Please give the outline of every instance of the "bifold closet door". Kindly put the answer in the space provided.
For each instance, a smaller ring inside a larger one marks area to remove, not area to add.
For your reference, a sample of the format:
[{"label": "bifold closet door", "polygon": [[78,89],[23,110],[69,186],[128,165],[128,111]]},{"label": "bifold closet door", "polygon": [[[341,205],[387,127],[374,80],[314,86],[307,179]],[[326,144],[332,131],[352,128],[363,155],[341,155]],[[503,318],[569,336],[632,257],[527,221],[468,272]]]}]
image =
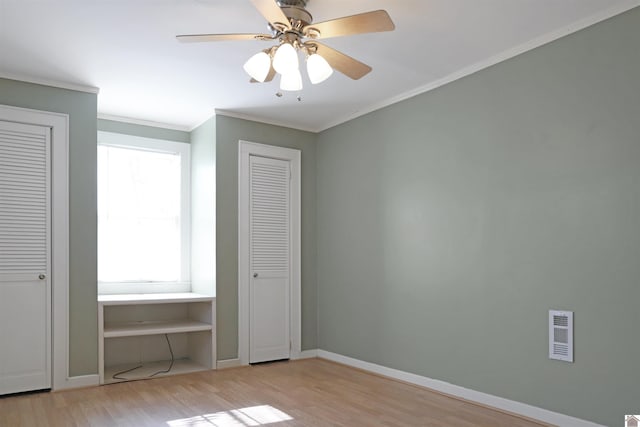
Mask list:
[{"label": "bifold closet door", "polygon": [[51,130],[47,127],[0,121],[0,395],[19,392],[51,388],[51,330],[50,225],[50,160]]}]

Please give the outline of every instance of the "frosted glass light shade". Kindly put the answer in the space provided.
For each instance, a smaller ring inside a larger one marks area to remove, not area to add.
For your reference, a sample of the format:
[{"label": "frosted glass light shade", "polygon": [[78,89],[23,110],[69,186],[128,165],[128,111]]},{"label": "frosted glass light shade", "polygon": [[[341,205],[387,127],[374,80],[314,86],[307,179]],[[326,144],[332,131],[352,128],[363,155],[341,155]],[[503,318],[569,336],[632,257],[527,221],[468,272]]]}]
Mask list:
[{"label": "frosted glass light shade", "polygon": [[326,60],[318,54],[311,54],[307,59],[307,70],[309,78],[312,84],[317,84],[322,82],[331,76],[333,72],[333,70]]},{"label": "frosted glass light shade", "polygon": [[283,75],[293,71],[299,69],[299,65],[298,56],[296,49],[289,43],[284,43],[278,47],[274,56],[273,63],[274,70]]},{"label": "frosted glass light shade", "polygon": [[259,82],[264,82],[270,70],[271,66],[271,61],[269,55],[264,52],[259,52],[251,57],[244,65],[244,69],[247,73],[250,76],[254,79]]},{"label": "frosted glass light shade", "polygon": [[297,69],[285,74],[282,74],[280,84],[280,89],[284,91],[298,91],[302,90],[303,86],[302,81],[302,77],[300,71]]}]

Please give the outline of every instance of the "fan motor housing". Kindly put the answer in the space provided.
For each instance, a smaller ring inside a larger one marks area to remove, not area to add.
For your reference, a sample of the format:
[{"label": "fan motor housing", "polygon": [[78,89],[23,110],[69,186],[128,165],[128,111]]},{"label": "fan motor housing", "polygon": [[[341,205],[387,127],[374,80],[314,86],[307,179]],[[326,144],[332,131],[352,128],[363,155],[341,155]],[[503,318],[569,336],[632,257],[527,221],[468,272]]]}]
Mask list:
[{"label": "fan motor housing", "polygon": [[280,7],[287,6],[294,6],[303,8],[307,6],[308,0],[277,0],[277,2]]},{"label": "fan motor housing", "polygon": [[285,15],[290,21],[295,28],[299,21],[298,27],[309,25],[312,21],[312,16],[305,8],[308,0],[278,0],[277,2],[280,7]]}]

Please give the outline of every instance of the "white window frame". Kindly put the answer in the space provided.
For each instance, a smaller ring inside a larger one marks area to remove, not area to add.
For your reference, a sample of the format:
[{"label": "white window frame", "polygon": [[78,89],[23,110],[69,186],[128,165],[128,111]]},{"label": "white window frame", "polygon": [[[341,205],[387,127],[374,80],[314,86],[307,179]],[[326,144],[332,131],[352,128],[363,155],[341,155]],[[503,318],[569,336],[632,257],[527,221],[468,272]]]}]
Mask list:
[{"label": "white window frame", "polygon": [[181,279],[177,282],[104,282],[98,281],[98,295],[117,294],[133,294],[191,292],[191,280],[190,276],[191,270],[190,252],[191,244],[191,183],[190,160],[190,145],[187,143],[149,138],[109,132],[98,131],[98,145],[104,145],[128,148],[134,148],[163,153],[179,153],[181,157],[181,255]]}]

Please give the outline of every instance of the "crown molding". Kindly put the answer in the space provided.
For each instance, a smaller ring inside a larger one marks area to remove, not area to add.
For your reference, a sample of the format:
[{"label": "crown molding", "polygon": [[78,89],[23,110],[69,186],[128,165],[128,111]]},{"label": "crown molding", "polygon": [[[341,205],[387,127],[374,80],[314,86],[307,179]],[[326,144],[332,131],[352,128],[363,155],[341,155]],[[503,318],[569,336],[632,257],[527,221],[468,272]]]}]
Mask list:
[{"label": "crown molding", "polygon": [[[314,133],[319,133],[362,116],[425,93],[438,88],[497,64],[581,30],[640,6],[640,0],[628,0],[556,30],[547,33],[481,61],[477,62],[429,83],[391,97],[379,102],[366,106],[352,113],[331,121],[312,126],[303,126],[295,123],[265,118],[260,116],[221,109],[216,109],[214,114],[195,126],[184,126],[106,114],[98,114],[98,118],[102,119],[187,132],[191,132],[216,114],[229,117],[241,119]],[[98,94],[100,89],[95,87],[19,74],[0,71],[1,78],[94,94]]]},{"label": "crown molding", "polygon": [[90,86],[81,85],[73,83],[58,81],[37,77],[0,71],[0,78],[35,84],[52,87],[71,90],[94,94],[99,94],[99,88]]},{"label": "crown molding", "polygon": [[318,133],[325,129],[319,128],[311,128],[303,126],[298,125],[294,123],[290,123],[271,119],[266,119],[261,117],[255,116],[248,114],[231,111],[228,110],[216,109],[214,114],[216,115],[252,121],[265,124],[283,127],[313,133]]},{"label": "crown molding", "polygon": [[158,122],[147,120],[114,115],[98,113],[97,118],[99,119],[119,122],[138,125],[159,128],[178,131],[187,132],[191,132],[192,128],[189,126],[183,126]]},{"label": "crown molding", "polygon": [[315,132],[321,132],[373,112],[430,91],[455,81],[527,52],[601,22],[640,6],[640,0],[630,0],[609,8],[556,30],[547,33],[481,61],[477,62],[437,80],[366,107],[352,114],[328,123]]}]

